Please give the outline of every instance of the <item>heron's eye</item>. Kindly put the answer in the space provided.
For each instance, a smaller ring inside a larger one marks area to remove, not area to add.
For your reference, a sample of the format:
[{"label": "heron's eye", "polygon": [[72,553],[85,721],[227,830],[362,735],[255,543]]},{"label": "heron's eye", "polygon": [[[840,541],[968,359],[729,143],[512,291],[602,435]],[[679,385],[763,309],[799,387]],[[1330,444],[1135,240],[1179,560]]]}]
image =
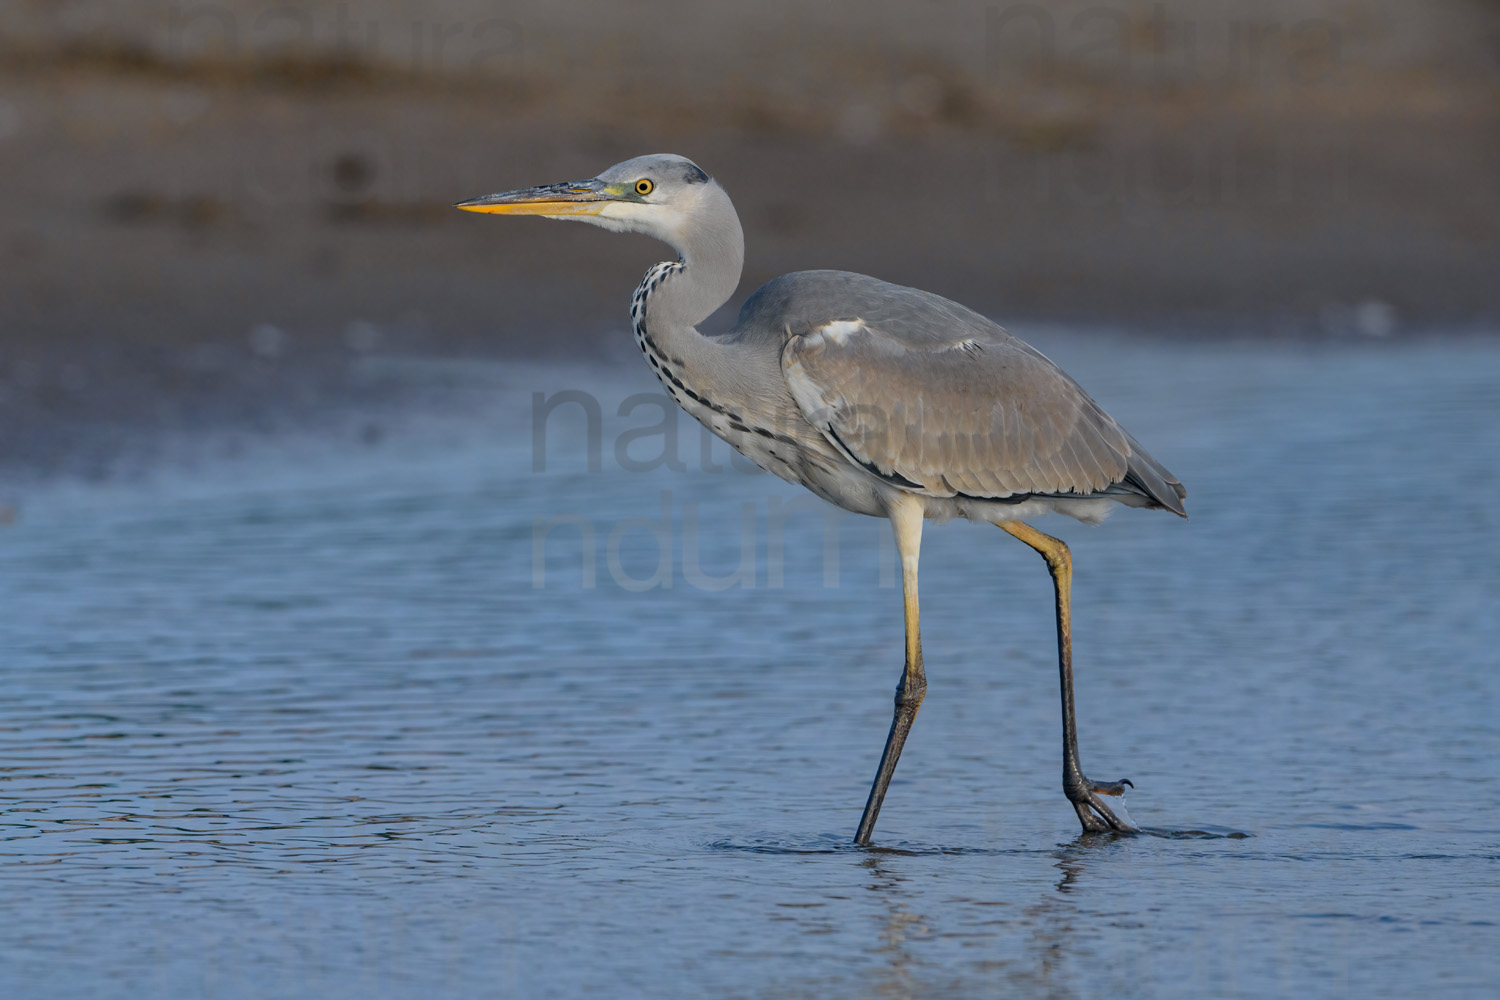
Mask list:
[{"label": "heron's eye", "polygon": [[654,184],[650,179],[642,178],[635,183],[635,190],[637,194],[642,196],[649,195],[654,189]]}]

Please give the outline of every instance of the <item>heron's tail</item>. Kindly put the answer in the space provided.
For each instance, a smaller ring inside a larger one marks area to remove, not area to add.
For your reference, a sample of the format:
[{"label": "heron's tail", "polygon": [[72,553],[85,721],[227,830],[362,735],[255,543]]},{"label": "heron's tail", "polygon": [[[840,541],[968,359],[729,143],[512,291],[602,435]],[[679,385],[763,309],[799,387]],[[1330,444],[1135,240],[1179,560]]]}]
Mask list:
[{"label": "heron's tail", "polygon": [[1147,506],[1164,508],[1186,519],[1187,515],[1183,502],[1187,492],[1182,483],[1140,446],[1134,439],[1130,438],[1132,449],[1126,476],[1122,485],[1153,502]]}]

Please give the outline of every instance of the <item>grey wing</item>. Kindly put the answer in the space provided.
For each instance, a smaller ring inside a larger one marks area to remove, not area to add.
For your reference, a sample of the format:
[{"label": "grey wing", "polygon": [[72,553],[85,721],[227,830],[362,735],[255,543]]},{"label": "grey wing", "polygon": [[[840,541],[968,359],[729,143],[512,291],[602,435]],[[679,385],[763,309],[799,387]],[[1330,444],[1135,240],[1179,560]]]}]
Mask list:
[{"label": "grey wing", "polygon": [[934,496],[1003,499],[1035,495],[1100,496],[1138,495],[1145,503],[1182,513],[1185,490],[1068,376],[1037,351],[972,311],[927,293],[886,285],[881,296],[861,295],[862,313],[788,329],[780,360],[789,390],[806,418],[846,457],[902,489]]}]

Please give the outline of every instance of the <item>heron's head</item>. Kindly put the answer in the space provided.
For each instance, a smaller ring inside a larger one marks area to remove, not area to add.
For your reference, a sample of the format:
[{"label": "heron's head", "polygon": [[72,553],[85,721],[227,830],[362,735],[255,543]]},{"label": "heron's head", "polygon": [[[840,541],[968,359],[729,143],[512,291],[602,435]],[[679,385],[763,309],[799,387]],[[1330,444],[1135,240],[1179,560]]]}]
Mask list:
[{"label": "heron's head", "polygon": [[586,222],[615,231],[642,232],[679,247],[684,233],[712,202],[725,197],[720,187],[692,161],[674,154],[654,154],[631,159],[610,167],[595,178],[503,192],[458,203],[455,207],[472,212],[513,215],[534,215],[554,219]]}]

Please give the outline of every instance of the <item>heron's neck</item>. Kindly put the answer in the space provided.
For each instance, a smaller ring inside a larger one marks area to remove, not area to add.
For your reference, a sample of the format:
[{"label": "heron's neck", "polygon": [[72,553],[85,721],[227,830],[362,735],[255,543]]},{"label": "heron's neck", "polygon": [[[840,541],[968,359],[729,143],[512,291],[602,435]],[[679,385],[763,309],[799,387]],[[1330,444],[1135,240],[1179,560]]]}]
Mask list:
[{"label": "heron's neck", "polygon": [[679,254],[679,260],[652,268],[637,291],[632,312],[640,311],[636,322],[643,322],[648,335],[664,348],[677,348],[684,339],[699,338],[695,327],[728,300],[740,282],[744,251],[742,226],[726,193],[716,184],[712,184],[703,193],[701,202],[669,240]]}]

